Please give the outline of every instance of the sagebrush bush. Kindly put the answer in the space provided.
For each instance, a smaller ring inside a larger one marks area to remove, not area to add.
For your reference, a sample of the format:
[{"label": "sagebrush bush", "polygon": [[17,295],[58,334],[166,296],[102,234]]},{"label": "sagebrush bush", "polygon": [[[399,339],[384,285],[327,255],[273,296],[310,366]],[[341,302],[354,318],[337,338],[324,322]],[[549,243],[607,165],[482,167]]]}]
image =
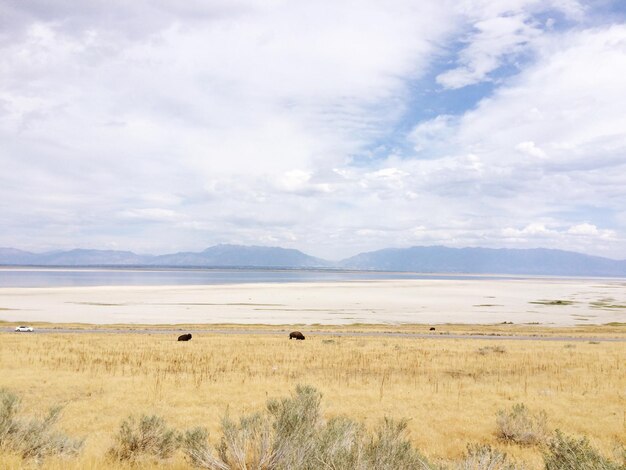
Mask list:
[{"label": "sagebrush bush", "polygon": [[272,424],[274,440],[273,448],[283,468],[306,468],[310,459],[315,452],[316,438],[322,424],[320,415],[321,393],[311,386],[297,386],[294,394],[290,397],[279,399],[272,399],[267,402],[267,410]]},{"label": "sagebrush bush", "polygon": [[231,468],[229,465],[219,458],[214,456],[208,444],[208,432],[203,428],[197,427],[185,432],[183,439],[183,447],[184,451],[191,461],[192,465],[202,468],[221,470],[227,470]]},{"label": "sagebrush bush", "polygon": [[486,347],[482,347],[477,350],[478,354],[483,355],[485,355],[491,353],[496,353],[501,354],[506,353],[506,349],[502,346],[484,346]]},{"label": "sagebrush bush", "polygon": [[49,456],[69,456],[77,454],[83,446],[83,440],[73,439],[53,429],[60,415],[61,407],[52,407],[43,419],[19,417],[20,400],[18,396],[4,389],[0,389],[0,449],[18,453],[24,458],[34,458],[39,459]]},{"label": "sagebrush bush", "polygon": [[345,468],[356,468],[363,467],[362,463],[364,459],[365,445],[365,432],[363,426],[346,417],[336,417],[329,420],[319,431],[316,437],[315,449],[316,459],[321,463],[320,468],[332,468],[336,469]]},{"label": "sagebrush bush", "polygon": [[275,448],[272,443],[272,430],[268,417],[260,413],[242,417],[238,424],[227,416],[222,419],[222,437],[218,449],[219,458],[224,462],[229,462],[232,468],[256,468],[260,469],[273,468],[277,461],[280,450]]},{"label": "sagebrush bush", "polygon": [[123,421],[117,434],[114,439],[114,443],[108,452],[109,457],[116,460],[132,461],[147,458],[165,459],[171,456],[180,445],[180,436],[178,432],[167,427],[165,420],[157,416],[142,415],[138,420],[132,416]]},{"label": "sagebrush bush", "polygon": [[586,437],[578,438],[568,436],[557,430],[554,435],[548,442],[547,448],[544,451],[544,462],[546,470],[626,470],[626,465],[616,463],[604,457],[595,449],[591,445]]},{"label": "sagebrush bush", "polygon": [[375,470],[391,470],[428,469],[432,467],[427,460],[411,445],[406,436],[407,420],[396,421],[385,418],[376,431],[374,437],[370,438],[365,451],[366,456],[365,461],[366,464],[363,468]]},{"label": "sagebrush bush", "polygon": [[616,449],[615,450],[615,454],[618,460],[621,461],[622,466],[625,470],[626,468],[626,445],[622,445],[618,444]]},{"label": "sagebrush bush", "polygon": [[464,459],[456,465],[455,470],[522,470],[524,467],[509,462],[506,454],[498,450],[493,448],[489,445],[468,445],[466,455]]},{"label": "sagebrush bush", "polygon": [[412,447],[406,436],[407,421],[384,420],[374,434],[369,435],[361,425],[345,417],[338,417],[325,422],[320,413],[321,394],[313,387],[298,386],[292,396],[278,400],[269,400],[265,412],[242,417],[237,423],[226,416],[222,422],[222,436],[215,452],[209,447],[205,430],[198,428],[187,431],[184,440],[184,450],[194,465],[213,470],[245,469],[266,470],[314,470],[322,468],[361,470],[396,470],[431,469],[430,465],[422,455]]},{"label": "sagebrush bush", "polygon": [[509,410],[500,410],[497,414],[497,418],[498,436],[501,440],[526,446],[540,444],[545,442],[549,433],[547,426],[547,414],[543,411],[533,413],[523,404],[516,404]]}]

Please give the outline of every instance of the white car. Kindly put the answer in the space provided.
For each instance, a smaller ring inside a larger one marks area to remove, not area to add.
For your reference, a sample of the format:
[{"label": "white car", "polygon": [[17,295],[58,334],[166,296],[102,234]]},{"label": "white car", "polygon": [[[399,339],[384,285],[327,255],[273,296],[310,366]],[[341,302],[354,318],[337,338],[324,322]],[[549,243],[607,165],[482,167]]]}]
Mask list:
[{"label": "white car", "polygon": [[34,331],[33,327],[27,326],[19,326],[15,328],[16,333],[17,332],[32,332]]}]

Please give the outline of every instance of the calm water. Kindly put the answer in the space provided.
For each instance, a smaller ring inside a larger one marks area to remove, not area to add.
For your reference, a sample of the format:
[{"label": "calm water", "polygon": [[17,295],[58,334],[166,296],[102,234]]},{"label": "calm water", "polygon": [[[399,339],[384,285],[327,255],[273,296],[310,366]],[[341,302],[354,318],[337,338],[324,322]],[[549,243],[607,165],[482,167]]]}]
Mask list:
[{"label": "calm water", "polygon": [[203,285],[243,283],[322,282],[361,280],[433,279],[508,279],[504,276],[434,275],[407,273],[365,272],[316,270],[209,269],[144,269],[118,268],[114,269],[64,268],[0,268],[0,287],[59,287],[82,286],[104,286]]}]

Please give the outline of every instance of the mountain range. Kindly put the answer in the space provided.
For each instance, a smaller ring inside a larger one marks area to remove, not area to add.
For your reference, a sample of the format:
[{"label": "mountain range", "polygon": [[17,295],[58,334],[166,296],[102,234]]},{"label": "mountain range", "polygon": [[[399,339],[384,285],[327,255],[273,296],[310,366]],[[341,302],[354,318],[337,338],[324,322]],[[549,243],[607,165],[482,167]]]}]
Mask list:
[{"label": "mountain range", "polygon": [[183,252],[161,255],[140,255],[127,251],[79,249],[41,253],[34,253],[11,248],[0,248],[0,266],[102,266],[189,267],[277,268],[296,269],[317,268],[431,273],[511,274],[585,276],[626,276],[626,260],[616,260],[567,251],[541,248],[527,249],[454,248],[440,246],[419,246],[408,248],[393,248],[363,253],[344,260],[333,262],[310,256],[298,250],[276,247],[229,245],[215,245],[200,252]]}]

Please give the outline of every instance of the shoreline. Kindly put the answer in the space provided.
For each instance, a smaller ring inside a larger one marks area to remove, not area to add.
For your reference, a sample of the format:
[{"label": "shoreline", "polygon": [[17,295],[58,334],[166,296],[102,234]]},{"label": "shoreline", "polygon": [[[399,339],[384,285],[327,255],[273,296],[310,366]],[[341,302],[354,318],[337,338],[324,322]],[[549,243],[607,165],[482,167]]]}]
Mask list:
[{"label": "shoreline", "polygon": [[[519,334],[511,333],[455,333],[444,330],[439,332],[426,332],[422,333],[395,331],[354,331],[340,329],[328,331],[306,328],[306,336],[309,341],[316,337],[336,338],[341,337],[369,337],[432,340],[476,340],[499,341],[547,341],[570,342],[607,342],[611,343],[626,342],[626,325],[621,325],[614,328],[610,336],[602,334],[591,336],[592,331],[581,333],[586,335],[581,336],[563,335],[562,330],[555,334],[541,334],[541,331],[531,334],[523,332]],[[200,335],[210,336],[235,335],[268,336],[286,336],[293,328],[274,329],[240,328],[224,329],[206,328],[202,329],[165,327],[156,329],[147,326],[143,328],[91,328],[87,324],[80,328],[69,328],[60,326],[44,328],[37,328],[33,333],[23,333],[27,335],[56,334],[134,335],[172,335],[174,340],[180,333],[192,333],[196,338]],[[13,328],[0,327],[0,333],[13,333]]]},{"label": "shoreline", "polygon": [[284,282],[196,285],[145,286],[13,287],[0,288],[0,320],[15,322],[87,323],[104,325],[121,324],[165,325],[169,324],[314,325],[378,324],[383,325],[426,324],[431,325],[454,324],[536,324],[553,327],[626,323],[626,291],[623,280],[593,279],[526,278],[498,280],[474,279],[433,279],[354,280],[323,282]]}]

